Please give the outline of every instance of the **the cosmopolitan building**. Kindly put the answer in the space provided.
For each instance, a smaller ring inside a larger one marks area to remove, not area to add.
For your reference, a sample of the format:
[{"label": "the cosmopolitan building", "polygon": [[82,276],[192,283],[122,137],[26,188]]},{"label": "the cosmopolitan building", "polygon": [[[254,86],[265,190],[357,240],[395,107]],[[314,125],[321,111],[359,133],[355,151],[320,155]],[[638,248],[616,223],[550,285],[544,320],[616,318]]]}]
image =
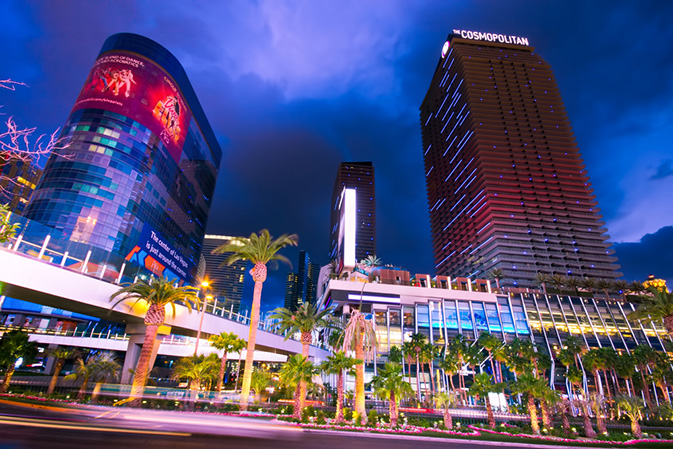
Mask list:
[{"label": "the cosmopolitan building", "polygon": [[536,273],[554,274],[613,279],[619,276],[606,231],[550,65],[536,53],[526,38],[460,30],[454,30],[445,43],[429,88],[420,110],[427,193],[436,272],[478,278],[495,268],[503,270],[505,285],[532,286]]},{"label": "the cosmopolitan building", "polygon": [[339,165],[332,195],[330,229],[330,250],[329,255],[330,259],[339,259],[340,243],[344,233],[342,198],[344,189],[355,189],[355,228],[353,233],[355,241],[355,261],[360,261],[370,255],[376,255],[376,226],[374,168],[371,162],[346,162]]},{"label": "the cosmopolitan building", "polygon": [[[375,269],[368,278],[358,275],[347,280],[330,280],[323,297],[326,304],[335,306],[336,314],[348,315],[355,309],[362,311],[372,321],[377,335],[379,363],[383,363],[392,345],[401,345],[417,332],[424,335],[435,345],[445,348],[452,338],[460,334],[472,342],[483,332],[493,334],[504,342],[511,342],[514,338],[529,339],[541,350],[552,356],[551,378],[556,389],[566,392],[565,368],[554,358],[570,334],[579,338],[588,349],[605,347],[628,353],[638,345],[648,345],[660,352],[670,338],[661,323],[645,326],[627,321],[626,315],[635,309],[634,305],[617,298],[557,295],[548,295],[536,290],[516,289],[522,292],[502,292],[494,288],[488,280],[459,277],[416,275],[408,281],[410,273],[384,269]],[[437,382],[445,381],[444,373],[437,369],[434,373]],[[595,388],[592,373],[586,373],[589,389]],[[372,375],[376,367],[371,364],[367,370]],[[652,397],[656,397],[656,388],[652,384]],[[424,382],[429,382],[428,372]],[[486,363],[482,369],[490,369]]]},{"label": "the cosmopolitan building", "polygon": [[119,267],[126,258],[126,269],[141,267],[154,274],[189,280],[194,275],[199,259],[221,157],[221,150],[183,68],[170,52],[155,42],[139,35],[122,33],[114,35],[106,40],[88,76],[63,129],[64,148],[51,156],[26,212],[26,217],[60,231],[72,244],[67,250],[71,256],[76,257],[78,243],[95,249],[89,260],[94,263],[106,258],[108,265]]}]

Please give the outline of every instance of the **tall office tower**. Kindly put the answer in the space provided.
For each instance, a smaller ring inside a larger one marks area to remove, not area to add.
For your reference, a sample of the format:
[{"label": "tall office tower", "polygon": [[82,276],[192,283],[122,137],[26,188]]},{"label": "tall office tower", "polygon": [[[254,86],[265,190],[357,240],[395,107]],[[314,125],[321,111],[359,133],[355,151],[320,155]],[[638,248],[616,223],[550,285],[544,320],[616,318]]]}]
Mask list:
[{"label": "tall office tower", "polygon": [[31,160],[26,160],[22,159],[10,159],[7,161],[0,161],[0,204],[7,204],[11,212],[22,215],[31,196],[42,174],[42,170]]},{"label": "tall office tower", "polygon": [[369,255],[376,255],[376,226],[374,168],[371,162],[349,162],[340,164],[336,178],[332,196],[330,230],[330,248],[329,255],[330,259],[338,259],[339,243],[339,236],[343,235],[342,220],[341,200],[344,189],[356,189],[356,195],[355,261],[363,260]]},{"label": "tall office tower", "polygon": [[296,310],[297,284],[297,274],[291,272],[287,274],[286,282],[284,303],[284,307],[291,310]]},{"label": "tall office tower", "polygon": [[217,301],[219,306],[224,306],[225,310],[239,313],[243,292],[247,261],[239,261],[235,262],[231,265],[226,265],[226,261],[231,253],[217,254],[211,254],[214,249],[230,241],[233,237],[217,235],[212,235],[206,234],[202,246],[202,254],[206,261],[205,278],[210,281],[210,292]]},{"label": "tall office tower", "polygon": [[608,278],[619,276],[598,207],[550,66],[536,54],[526,38],[460,30],[454,30],[445,44],[430,86],[420,109],[427,192],[436,271],[440,275],[481,277],[494,268],[503,269],[506,285],[533,286],[536,273]]},{"label": "tall office tower", "polygon": [[179,62],[170,52],[155,42],[139,35],[123,33],[111,36],[106,40],[76,101],[61,136],[66,147],[52,154],[25,213],[25,217],[53,228],[60,239],[70,239],[68,250],[71,257],[84,259],[87,250],[92,250],[89,262],[118,266],[126,259],[126,273],[133,269],[167,277],[189,280],[195,275],[221,158],[221,150],[186,74]]}]

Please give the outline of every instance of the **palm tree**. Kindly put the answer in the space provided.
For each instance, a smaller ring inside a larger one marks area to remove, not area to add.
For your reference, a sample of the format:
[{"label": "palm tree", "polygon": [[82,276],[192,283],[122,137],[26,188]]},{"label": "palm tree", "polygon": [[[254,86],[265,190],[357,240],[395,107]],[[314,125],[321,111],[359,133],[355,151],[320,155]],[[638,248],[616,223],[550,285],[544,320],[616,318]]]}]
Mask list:
[{"label": "palm tree", "polygon": [[204,383],[214,380],[217,375],[217,370],[220,364],[215,353],[215,357],[201,355],[184,357],[178,360],[173,367],[171,378],[177,381],[184,379],[188,381],[189,396],[191,396],[194,402],[197,400],[199,391]]},{"label": "palm tree", "polygon": [[[212,346],[217,349],[223,351],[223,355],[221,359],[220,367],[217,382],[217,387],[218,395],[221,391],[223,386],[223,381],[226,368],[228,353],[235,351],[237,347],[244,346],[245,342],[232,332],[221,332],[220,334],[211,336],[209,340]],[[244,343],[241,346],[240,342]]]},{"label": "palm tree", "polygon": [[383,264],[381,259],[375,255],[368,255],[365,259],[361,260],[360,263],[371,270],[372,269],[381,266]]},{"label": "palm tree", "polygon": [[525,394],[527,398],[527,406],[531,421],[531,426],[534,433],[538,435],[540,434],[539,424],[537,418],[537,412],[535,404],[535,399],[540,397],[547,386],[545,381],[530,374],[521,374],[512,386],[512,391],[517,394]]},{"label": "palm tree", "polygon": [[550,281],[554,286],[557,291],[558,294],[562,294],[562,290],[565,285],[567,281],[567,279],[564,275],[554,274],[550,277]]},{"label": "palm tree", "polygon": [[597,288],[603,291],[604,294],[606,299],[610,299],[610,290],[612,290],[614,286],[612,280],[606,279],[599,279],[596,284]]},{"label": "palm tree", "polygon": [[448,376],[451,387],[451,393],[455,394],[456,390],[453,381],[453,376],[461,371],[462,366],[457,353],[451,351],[447,351],[444,358],[439,362],[439,366],[446,374]]},{"label": "palm tree", "polygon": [[670,337],[673,338],[673,293],[668,292],[665,288],[661,289],[651,286],[647,288],[649,295],[640,296],[643,301],[636,310],[632,312],[628,315],[628,319],[632,321],[638,320],[643,324],[649,324],[653,322],[658,322],[663,319],[664,326]]},{"label": "palm tree", "polygon": [[598,393],[603,394],[603,389],[601,380],[600,375],[600,371],[604,368],[605,362],[602,353],[597,349],[591,349],[582,356],[582,363],[585,369],[590,371],[593,375],[595,380],[596,388]]},{"label": "palm tree", "polygon": [[[500,348],[504,343],[494,335],[487,332],[482,332],[478,339],[478,345],[482,348],[487,352],[491,367],[493,376],[498,382],[497,374],[493,358],[493,352]],[[501,383],[502,379],[499,380]]]},{"label": "palm tree", "polygon": [[588,292],[589,292],[592,297],[594,296],[594,292],[597,287],[597,282],[594,278],[590,278],[586,277],[582,280],[582,288]]},{"label": "palm tree", "polygon": [[540,390],[541,394],[539,398],[542,416],[543,425],[547,428],[552,428],[552,419],[550,415],[550,407],[553,408],[557,406],[561,401],[561,397],[558,391],[552,389],[547,385],[545,383],[545,387]]},{"label": "palm tree", "polygon": [[104,352],[97,355],[93,361],[92,372],[92,378],[96,381],[91,397],[91,402],[95,404],[101,390],[103,383],[107,382],[112,379],[116,378],[119,374],[122,368],[113,353],[109,352]]},{"label": "palm tree", "polygon": [[655,350],[649,346],[647,346],[642,344],[633,349],[632,354],[642,380],[643,391],[648,409],[653,409],[654,407],[650,394],[648,382],[646,378],[647,370],[653,367],[657,358]]},{"label": "palm tree", "polygon": [[287,363],[284,364],[279,373],[281,384],[290,387],[295,388],[294,397],[294,412],[293,417],[300,420],[303,407],[300,405],[304,402],[301,397],[301,382],[309,383],[316,372],[314,365],[307,358],[297,354],[288,357]]},{"label": "palm tree", "polygon": [[82,380],[78,393],[77,398],[79,400],[83,400],[86,394],[89,380],[94,374],[95,356],[90,356],[86,362],[81,358],[77,358],[75,362],[74,371],[64,377],[67,380]]},{"label": "palm tree", "polygon": [[401,366],[395,363],[388,362],[383,368],[378,370],[378,374],[372,378],[372,386],[378,395],[385,397],[389,396],[389,414],[391,427],[397,427],[398,417],[398,402],[402,396],[414,394],[410,384],[404,380]]},{"label": "palm tree", "polygon": [[597,427],[600,434],[607,435],[607,428],[606,428],[604,411],[605,405],[605,399],[603,395],[596,392],[592,392],[589,398],[592,410],[596,416]]},{"label": "palm tree", "polygon": [[22,358],[24,363],[30,363],[34,359],[38,351],[36,342],[29,341],[29,334],[18,329],[5,333],[0,341],[0,366],[5,366],[4,375],[4,380],[0,388],[0,393],[4,393],[8,390],[12,377],[14,373],[17,361]]},{"label": "palm tree", "polygon": [[579,296],[579,288],[580,288],[582,284],[582,280],[580,278],[574,277],[568,277],[565,284],[568,288],[572,289],[572,290],[575,294]]},{"label": "palm tree", "polygon": [[456,401],[456,397],[455,392],[441,392],[434,397],[436,406],[443,409],[443,415],[444,425],[448,431],[453,428],[452,417],[450,413],[450,408],[454,405]]},{"label": "palm tree", "polygon": [[[412,352],[415,356],[416,364],[416,370],[417,398],[420,403],[421,399],[420,378],[420,356],[427,339],[425,335],[418,333],[412,335],[408,346]],[[424,378],[424,371],[423,376]]]},{"label": "palm tree", "polygon": [[629,284],[627,281],[623,280],[615,280],[617,281],[613,281],[613,287],[619,291],[619,292],[622,296],[622,300],[626,302],[626,296],[628,292],[629,288]]},{"label": "palm tree", "polygon": [[337,260],[335,259],[331,259],[328,265],[328,274],[330,279],[337,279],[339,274],[338,271],[338,267],[339,265]]},{"label": "palm tree", "polygon": [[197,311],[200,306],[200,301],[197,295],[198,288],[190,286],[176,287],[171,280],[161,277],[157,277],[147,281],[142,279],[130,284],[126,284],[111,296],[110,301],[117,300],[112,307],[128,299],[135,300],[134,305],[141,301],[149,304],[144,320],[146,327],[144,340],[136,369],[130,394],[131,400],[128,405],[139,406],[148,375],[151,369],[150,362],[154,345],[159,327],[165,323],[166,307],[170,305],[175,315],[175,303],[181,303],[191,312],[193,306]]},{"label": "palm tree", "polygon": [[343,422],[344,382],[344,372],[351,372],[356,365],[362,363],[362,361],[354,358],[348,357],[344,351],[339,351],[328,357],[321,365],[322,371],[328,374],[337,374],[337,408],[335,418],[337,423]]},{"label": "palm tree", "polygon": [[505,278],[503,270],[498,268],[493,268],[495,269],[490,270],[488,274],[491,279],[495,280],[496,284],[496,287],[499,291],[500,287],[500,281]]},{"label": "palm tree", "polygon": [[[631,381],[631,385],[633,385],[633,381],[632,379],[635,374],[636,370],[635,360],[634,356],[627,353],[622,353],[617,359],[614,369],[615,369],[617,376],[623,378],[625,382],[627,391],[632,391],[629,387],[629,381]],[[618,389],[621,393],[621,389],[618,384]]]},{"label": "palm tree", "polygon": [[246,349],[247,343],[242,339],[238,339],[233,346],[232,351],[239,354],[239,358],[237,366],[236,381],[234,390],[237,391],[238,389],[238,385],[240,377],[240,373],[242,357],[242,353],[243,349]]},{"label": "palm tree", "polygon": [[255,283],[251,313],[249,334],[244,374],[240,399],[240,410],[247,411],[257,331],[259,322],[259,313],[262,289],[267,276],[267,263],[274,260],[278,260],[291,265],[288,259],[277,252],[288,245],[296,246],[298,239],[296,235],[290,235],[284,234],[273,241],[268,230],[264,229],[258,234],[252,233],[249,238],[234,238],[227,243],[214,249],[213,254],[231,253],[225,263],[230,265],[240,260],[246,260],[252,262],[255,266],[249,271]]},{"label": "palm tree", "polygon": [[270,385],[272,378],[270,373],[266,371],[256,368],[253,372],[251,380],[251,389],[253,389],[261,402],[261,396],[263,391]]},{"label": "palm tree", "polygon": [[[285,308],[276,308],[269,318],[279,320],[277,326],[280,332],[286,332],[285,341],[297,332],[301,333],[302,353],[303,357],[309,357],[309,349],[313,339],[313,332],[319,329],[324,328],[332,327],[334,322],[332,314],[334,308],[326,308],[322,310],[317,306],[309,302],[305,302],[295,311]],[[306,394],[306,385],[304,382],[301,386],[302,393],[300,397],[305,398]],[[306,405],[302,402],[301,406],[302,408]]]},{"label": "palm tree", "polygon": [[640,398],[636,397],[620,397],[617,402],[620,409],[623,412],[628,416],[631,422],[631,429],[633,436],[637,439],[642,439],[642,432],[639,424],[639,420],[642,419],[642,414],[643,404]]},{"label": "palm tree", "polygon": [[646,292],[646,288],[641,281],[631,281],[633,282],[629,283],[628,290],[631,294],[632,293],[636,295],[639,295]]},{"label": "palm tree", "polygon": [[493,392],[497,392],[501,390],[502,386],[498,384],[493,384],[492,381],[491,376],[484,372],[485,373],[475,374],[473,378],[473,384],[470,386],[469,391],[472,395],[475,395],[484,399],[487,415],[488,426],[492,429],[495,429],[496,424],[492,407],[489,398],[489,393]]},{"label": "palm tree", "polygon": [[535,283],[542,288],[542,289],[545,294],[547,293],[546,286],[550,281],[550,276],[545,273],[538,272],[535,277]]},{"label": "palm tree", "polygon": [[363,362],[356,365],[355,410],[363,424],[366,419],[364,385],[364,373],[365,363],[375,358],[375,353],[377,345],[376,334],[370,321],[365,318],[365,315],[356,310],[352,314],[345,328],[343,351],[354,351],[355,357]]},{"label": "palm tree", "polygon": [[389,362],[401,364],[402,363],[404,358],[404,354],[402,348],[398,345],[392,345],[389,350],[388,355],[388,360]]},{"label": "palm tree", "polygon": [[64,347],[58,346],[48,352],[48,355],[55,358],[54,371],[50,384],[46,393],[47,396],[52,395],[57,384],[60,373],[65,363],[69,359],[73,359],[79,356],[79,352],[77,349],[70,347]]}]

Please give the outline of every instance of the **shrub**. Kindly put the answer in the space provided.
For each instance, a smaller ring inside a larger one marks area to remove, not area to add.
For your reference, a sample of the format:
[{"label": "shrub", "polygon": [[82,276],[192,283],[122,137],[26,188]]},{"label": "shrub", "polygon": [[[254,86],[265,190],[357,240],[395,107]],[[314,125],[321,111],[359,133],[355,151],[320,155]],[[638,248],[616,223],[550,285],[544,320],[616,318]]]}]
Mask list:
[{"label": "shrub", "polygon": [[318,410],[316,414],[316,423],[319,424],[326,424],[325,413],[323,410]]},{"label": "shrub", "polygon": [[371,427],[376,427],[376,426],[378,422],[378,415],[376,411],[377,410],[371,409],[368,414],[367,425]]},{"label": "shrub", "polygon": [[345,421],[352,421],[353,417],[353,411],[349,408],[345,407],[343,411]]}]

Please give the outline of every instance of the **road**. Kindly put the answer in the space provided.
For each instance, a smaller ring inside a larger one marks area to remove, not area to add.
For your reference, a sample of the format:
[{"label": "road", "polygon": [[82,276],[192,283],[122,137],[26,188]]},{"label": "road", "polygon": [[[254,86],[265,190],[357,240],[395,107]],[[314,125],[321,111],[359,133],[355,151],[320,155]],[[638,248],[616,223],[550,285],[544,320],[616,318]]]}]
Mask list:
[{"label": "road", "polygon": [[[482,442],[382,435],[312,431],[276,424],[258,419],[193,413],[95,407],[64,409],[52,407],[38,408],[19,406],[0,399],[0,449],[13,449],[44,448],[55,449],[92,448],[99,449],[112,448],[119,449],[220,448],[327,449],[331,448],[366,449],[391,449],[415,447],[453,449],[480,446]],[[483,442],[491,446],[531,449],[532,445],[511,445]]]}]

